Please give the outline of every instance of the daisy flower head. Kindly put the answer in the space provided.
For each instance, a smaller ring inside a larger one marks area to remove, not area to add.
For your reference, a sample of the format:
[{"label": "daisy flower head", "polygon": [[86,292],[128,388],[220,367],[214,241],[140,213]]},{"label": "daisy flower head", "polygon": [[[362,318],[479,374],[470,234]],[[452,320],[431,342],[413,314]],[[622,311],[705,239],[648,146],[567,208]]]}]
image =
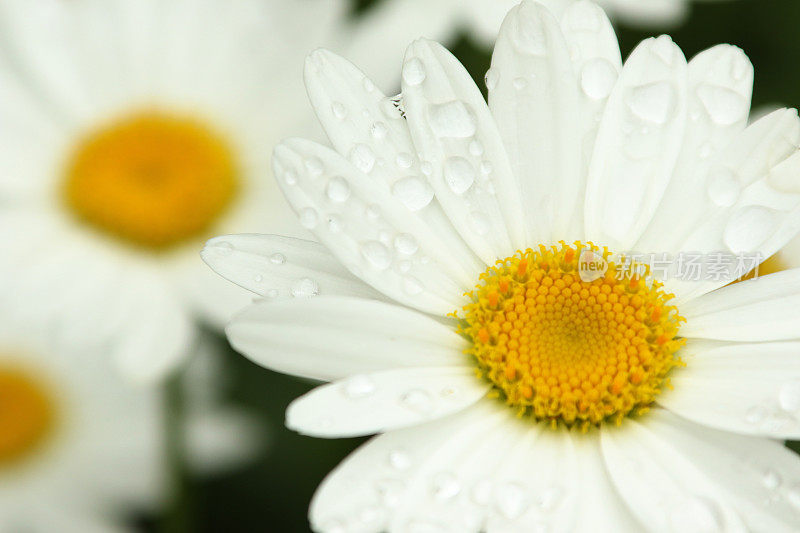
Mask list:
[{"label": "daisy flower head", "polygon": [[306,51],[323,43],[345,47],[358,28],[349,19],[346,0],[274,1],[45,0],[41,2],[11,0],[0,5],[0,23],[4,36],[0,57],[3,96],[0,110],[3,138],[0,159],[4,171],[0,183],[0,240],[7,259],[0,267],[9,286],[2,291],[3,305],[52,319],[51,331],[85,344],[89,339],[108,349],[125,374],[138,381],[156,380],[177,366],[190,348],[196,315],[220,329],[230,314],[251,301],[250,295],[213,275],[197,259],[197,251],[210,236],[224,232],[260,229],[305,236],[269,175],[269,150],[286,134],[313,134],[316,125],[308,109],[298,74]]},{"label": "daisy flower head", "polygon": [[573,2],[563,9],[528,0],[511,10],[502,25],[486,80],[488,103],[460,63],[438,43],[420,39],[408,47],[402,70],[402,94],[386,97],[353,63],[320,49],[306,61],[305,79],[310,99],[333,147],[293,138],[278,144],[272,160],[277,180],[300,221],[321,243],[264,235],[223,236],[208,242],[202,256],[217,273],[264,297],[233,319],[226,332],[236,349],[273,370],[329,382],[291,403],[286,425],[319,438],[378,435],[338,466],[321,485],[310,507],[310,522],[316,531],[792,531],[800,518],[800,460],[775,440],[800,437],[800,363],[798,359],[800,272],[791,270],[729,285],[791,239],[800,230],[800,121],[795,110],[780,109],[747,127],[754,69],[741,49],[721,44],[688,60],[667,35],[643,41],[622,64],[616,36],[602,8],[589,1]]}]

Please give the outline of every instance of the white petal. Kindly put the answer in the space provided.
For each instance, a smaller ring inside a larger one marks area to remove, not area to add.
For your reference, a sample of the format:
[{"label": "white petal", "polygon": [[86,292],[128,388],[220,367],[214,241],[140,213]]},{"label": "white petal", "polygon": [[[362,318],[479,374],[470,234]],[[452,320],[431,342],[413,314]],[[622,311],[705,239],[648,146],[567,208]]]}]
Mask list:
[{"label": "white petal", "polygon": [[616,251],[628,251],[636,242],[649,223],[671,178],[682,143],[686,121],[687,66],[682,51],[666,36],[643,41],[632,53],[624,65],[620,78],[609,99],[597,137],[589,170],[586,195],[585,228],[589,240],[607,245]]},{"label": "white petal", "polygon": [[[558,22],[548,9],[536,2],[524,2],[511,11],[502,25],[492,58],[492,65],[487,77],[490,107],[496,120],[514,172],[518,180],[526,215],[527,244],[561,239],[572,240],[582,237],[583,227],[582,199],[585,186],[582,155],[584,138],[588,131],[580,117],[587,116],[593,122],[594,114],[581,115],[585,100],[581,96],[576,72],[571,60],[567,41]],[[571,29],[582,12],[594,18],[598,30],[604,29],[602,10],[600,15],[582,3],[573,5],[564,23]],[[583,50],[587,33],[570,29],[569,34],[574,48]],[[619,66],[613,65],[612,87]],[[600,45],[594,53],[603,53]],[[615,62],[619,63],[619,49]]]},{"label": "white petal", "polygon": [[429,179],[438,200],[464,239],[484,262],[491,265],[499,258],[507,257],[527,243],[522,227],[523,213],[514,177],[496,125],[480,92],[463,66],[442,46],[431,41],[419,40],[408,47],[403,68],[403,103],[414,143],[425,166],[430,172]]},{"label": "white petal", "polygon": [[[625,420],[622,427],[605,426],[601,431],[601,445],[609,473],[619,493],[640,522],[647,525],[647,530],[657,532],[684,531],[711,531],[744,532],[746,528],[737,512],[735,504],[718,484],[706,472],[703,465],[694,465],[672,442],[669,434],[658,433],[650,429],[649,420],[643,418],[642,423],[629,419]],[[648,413],[648,417],[656,417],[656,413]]]},{"label": "white petal", "polygon": [[725,287],[709,293],[687,303],[681,307],[681,313],[687,320],[680,330],[680,335],[684,337],[704,338],[746,342],[785,340],[800,338],[800,315],[797,311],[800,306],[800,269],[794,269],[764,276]]},{"label": "white petal", "polygon": [[369,435],[418,424],[455,413],[473,404],[484,397],[490,385],[477,377],[465,357],[464,366],[396,369],[367,374],[357,374],[337,382],[321,386],[292,402],[286,411],[286,426],[306,435],[333,438]]},{"label": "white petal", "polygon": [[[669,486],[670,482],[660,486],[655,482],[666,472],[683,490],[683,495],[678,491],[667,496],[666,502],[676,499],[678,508],[668,509],[672,513],[672,525],[682,531],[696,531],[690,526],[718,522],[720,531],[741,530],[766,532],[787,532],[796,530],[797,516],[791,492],[800,478],[800,459],[781,444],[767,439],[740,436],[695,425],[662,410],[647,414],[639,426],[621,436],[619,441],[605,448],[607,460],[622,450],[626,458],[616,457],[609,463],[616,466],[617,483],[633,483],[624,489],[629,498],[634,491],[645,488],[642,497]],[[631,508],[650,519],[646,524],[658,523],[659,511],[649,501],[643,509]],[[617,462],[621,460],[646,461],[639,470],[631,471],[633,479],[623,472],[625,467]],[[700,497],[681,503],[680,496]],[[635,442],[622,443],[624,436],[631,436]],[[604,445],[613,440],[604,434]],[[692,479],[696,476],[702,480],[695,485]],[[739,523],[739,518],[746,524],[746,529]],[[730,522],[724,522],[730,512]],[[613,452],[614,444],[620,447]],[[710,494],[702,494],[706,488]]]},{"label": "white petal", "polygon": [[782,109],[772,113],[745,129],[717,158],[707,174],[708,194],[717,199],[717,205],[708,210],[678,247],[680,251],[708,254],[719,251],[744,259],[742,264],[737,263],[722,276],[704,278],[700,280],[672,278],[667,281],[666,290],[676,294],[678,305],[726,284],[747,272],[753,265],[753,261],[769,257],[795,236],[800,229],[800,178],[800,151],[800,121],[795,110]]},{"label": "white petal", "polygon": [[229,339],[235,348],[259,364],[280,372],[323,380],[339,379],[353,374],[394,368],[422,366],[463,366],[466,356],[462,353],[466,342],[451,328],[427,316],[400,306],[369,300],[339,297],[315,297],[317,298],[255,303],[233,320],[227,329]]},{"label": "white petal", "polygon": [[658,403],[684,417],[701,424],[740,433],[760,435],[776,438],[800,438],[800,341],[749,344],[702,342],[690,342],[680,353],[688,366],[676,369],[670,375],[673,390],[666,390],[657,399]]},{"label": "white petal", "polygon": [[439,238],[442,245],[439,255],[465,266],[465,270],[479,272],[483,270],[482,264],[457,233],[437,202],[433,200],[433,190],[427,189],[427,194],[412,194],[402,185],[414,182],[424,184],[426,178],[422,175],[418,158],[410,136],[407,123],[396,106],[361,71],[348,61],[326,50],[317,50],[306,61],[305,80],[309,97],[316,113],[335,149],[363,172],[387,186],[409,209],[405,216],[421,220]]},{"label": "white petal", "polygon": [[217,237],[209,240],[201,254],[204,261],[220,275],[246,289],[270,299],[284,299],[320,295],[353,296],[376,299],[384,299],[382,295],[351,274],[325,247],[316,242],[273,235],[242,234]]},{"label": "white petal", "polygon": [[[452,416],[417,426],[387,433],[373,439],[353,453],[325,479],[315,494],[310,507],[310,518],[314,531],[326,531],[341,527],[345,531],[403,531],[414,526],[455,533],[479,532],[481,519],[488,512],[494,469],[512,445],[507,429],[510,423],[520,424],[506,408],[494,402],[483,402]],[[469,519],[478,516],[477,524]]]},{"label": "white petal", "polygon": [[649,252],[680,252],[678,246],[715,205],[709,193],[709,170],[713,164],[719,164],[717,157],[745,127],[749,111],[753,80],[753,68],[749,60],[739,48],[728,45],[719,45],[698,54],[689,62],[688,71],[689,80],[688,101],[689,125],[686,129],[681,152],[671,181],[649,227],[636,246],[637,250]]},{"label": "white petal", "polygon": [[287,199],[299,216],[302,224],[313,232],[348,269],[363,280],[393,299],[422,310],[443,315],[462,307],[461,295],[474,281],[474,277],[463,272],[460,265],[452,261],[436,261],[439,250],[446,249],[420,220],[408,217],[408,210],[390,192],[385,184],[372,180],[332,150],[309,141],[290,139],[277,146],[274,153],[273,164],[276,175]]}]

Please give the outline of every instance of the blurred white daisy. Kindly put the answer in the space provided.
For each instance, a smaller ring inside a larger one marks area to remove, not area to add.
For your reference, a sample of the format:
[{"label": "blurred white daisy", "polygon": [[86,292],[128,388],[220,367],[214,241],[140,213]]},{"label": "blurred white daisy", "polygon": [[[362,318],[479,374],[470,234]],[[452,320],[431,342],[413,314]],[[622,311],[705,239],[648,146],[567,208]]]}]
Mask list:
[{"label": "blurred white daisy", "polygon": [[[722,287],[750,267],[738,266],[720,277],[670,277],[664,284],[640,273],[629,277],[609,253],[628,251],[752,254],[755,262],[779,249],[800,229],[800,121],[795,110],[779,110],[746,128],[753,76],[752,66],[740,49],[726,45],[714,47],[688,61],[668,36],[643,41],[622,66],[616,37],[601,7],[578,1],[559,14],[529,0],[511,11],[501,28],[488,75],[489,106],[462,65],[440,45],[423,39],[411,44],[405,57],[401,98],[385,98],[356,66],[327,51],[314,52],[306,62],[306,82],[311,101],[335,149],[298,138],[277,146],[273,162],[280,186],[302,222],[323,244],[275,236],[229,236],[210,240],[202,256],[218,273],[265,297],[234,319],[227,332],[235,347],[260,364],[282,372],[332,382],[295,401],[287,411],[287,426],[320,438],[380,434],[342,463],[323,483],[311,504],[310,521],[317,531],[792,531],[800,519],[800,460],[775,439],[800,438],[800,314],[800,269]],[[294,286],[306,287],[307,299],[290,298]],[[603,265],[596,276],[580,265]]]},{"label": "blurred white daisy", "polygon": [[0,334],[0,531],[43,533],[53,531],[97,532],[121,529],[122,520],[157,503],[164,494],[162,472],[160,397],[151,391],[126,387],[107,359],[86,353],[71,353],[52,346],[24,328],[12,328],[5,319]]},{"label": "blurred white daisy", "polygon": [[308,111],[297,70],[307,52],[322,43],[345,48],[362,31],[349,18],[347,0],[315,0],[288,2],[281,0],[179,0],[168,2],[152,0],[11,0],[0,4],[0,88],[0,165],[4,170],[0,182],[0,244],[6,258],[0,268],[8,285],[1,291],[3,304],[34,316],[49,315],[60,335],[109,348],[120,367],[134,379],[147,380],[162,376],[185,356],[194,334],[193,311],[220,327],[231,313],[250,302],[252,297],[211,275],[196,257],[204,241],[212,235],[230,231],[273,231],[304,235],[269,176],[269,154],[276,141],[292,132],[312,135],[317,125]]}]

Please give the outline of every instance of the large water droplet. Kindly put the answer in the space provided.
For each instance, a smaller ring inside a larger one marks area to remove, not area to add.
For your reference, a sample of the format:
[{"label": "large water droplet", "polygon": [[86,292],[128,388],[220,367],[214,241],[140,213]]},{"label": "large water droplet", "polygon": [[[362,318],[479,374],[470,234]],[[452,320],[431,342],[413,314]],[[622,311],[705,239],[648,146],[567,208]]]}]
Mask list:
[{"label": "large water droplet", "polygon": [[357,168],[367,175],[374,167],[376,159],[374,154],[370,147],[364,144],[356,144],[351,151],[349,157],[350,162]]},{"label": "large water droplet", "polygon": [[780,222],[773,210],[760,206],[748,206],[735,211],[724,230],[723,241],[733,254],[756,252],[773,234]]},{"label": "large water droplet", "polygon": [[429,205],[434,196],[434,192],[427,182],[416,176],[411,176],[396,181],[392,186],[392,194],[406,206],[410,211],[417,211]]},{"label": "large water droplet", "polygon": [[720,513],[715,503],[707,499],[698,497],[689,498],[674,507],[669,515],[669,523],[672,531],[676,533],[716,533],[724,530]]},{"label": "large water droplet", "polygon": [[429,109],[429,117],[430,125],[436,135],[441,137],[462,138],[472,137],[476,132],[476,120],[473,114],[463,101],[452,101],[447,103],[435,105],[431,105]]},{"label": "large water droplet", "polygon": [[376,387],[374,381],[369,376],[358,374],[360,375],[354,375],[346,379],[341,385],[343,394],[349,398],[355,399],[365,397],[370,395],[375,392]]},{"label": "large water droplet", "polygon": [[283,264],[286,262],[286,258],[283,254],[279,253],[275,253],[270,256],[270,262],[277,265]]},{"label": "large water droplet", "polygon": [[384,270],[390,266],[392,258],[391,252],[389,250],[385,245],[378,241],[367,241],[361,245],[361,252],[371,265],[380,270]]},{"label": "large water droplet", "polygon": [[436,475],[435,475],[432,481],[432,492],[434,497],[439,500],[448,500],[457,496],[461,490],[461,486],[455,475],[449,472],[442,472]]},{"label": "large water droplet", "polygon": [[707,180],[707,194],[714,204],[721,207],[728,207],[734,204],[739,198],[741,188],[738,180],[731,170],[725,167],[718,167],[709,172]]},{"label": "large water droplet", "polygon": [[472,185],[475,179],[476,175],[475,169],[469,161],[461,157],[455,156],[447,159],[444,164],[444,178],[450,189],[456,194],[460,195],[467,191]]},{"label": "large water droplet", "polygon": [[657,82],[636,87],[631,90],[627,100],[628,107],[634,115],[645,121],[657,124],[664,124],[674,116],[676,105],[675,90],[671,83],[665,81],[663,82]]},{"label": "large water droplet", "polygon": [[413,255],[418,250],[419,246],[417,241],[413,235],[406,233],[401,233],[396,236],[394,240],[394,247],[399,252],[406,255]]},{"label": "large water droplet", "polygon": [[779,393],[779,405],[783,411],[791,413],[797,412],[800,408],[800,382],[795,381],[795,382],[788,383],[782,386]]},{"label": "large water droplet", "polygon": [[486,73],[484,79],[486,87],[489,91],[493,91],[497,84],[499,80],[499,73],[495,70],[490,68]]},{"label": "large water droplet", "polygon": [[334,202],[344,202],[350,197],[350,189],[349,185],[345,179],[337,176],[330,179],[326,188],[326,192],[329,199]]},{"label": "large water droplet", "polygon": [[514,520],[522,516],[529,507],[531,502],[528,492],[524,486],[515,482],[509,482],[498,487],[495,492],[495,501],[498,511],[506,518],[510,520]]},{"label": "large water droplet", "polygon": [[319,294],[319,287],[316,281],[309,278],[301,278],[293,284],[290,292],[293,297],[311,297]]},{"label": "large water droplet", "polygon": [[426,79],[426,74],[424,66],[420,59],[416,58],[410,58],[404,65],[402,71],[402,76],[407,85],[414,86],[421,84]]},{"label": "large water droplet", "polygon": [[712,121],[720,125],[730,125],[736,122],[744,119],[749,109],[748,101],[741,95],[727,88],[704,84],[697,88],[697,94],[710,117]]},{"label": "large water droplet", "polygon": [[400,402],[404,407],[420,414],[427,414],[431,412],[434,406],[432,396],[426,391],[422,389],[412,389],[403,394],[400,398]]},{"label": "large water droplet", "polygon": [[616,82],[618,75],[616,68],[608,60],[601,58],[596,58],[587,62],[584,66],[581,72],[581,87],[583,91],[588,97],[598,100],[603,99],[609,96]]},{"label": "large water droplet", "polygon": [[308,207],[310,208],[305,208],[300,211],[299,218],[301,225],[308,229],[312,229],[317,226],[318,220],[318,215],[315,209]]}]

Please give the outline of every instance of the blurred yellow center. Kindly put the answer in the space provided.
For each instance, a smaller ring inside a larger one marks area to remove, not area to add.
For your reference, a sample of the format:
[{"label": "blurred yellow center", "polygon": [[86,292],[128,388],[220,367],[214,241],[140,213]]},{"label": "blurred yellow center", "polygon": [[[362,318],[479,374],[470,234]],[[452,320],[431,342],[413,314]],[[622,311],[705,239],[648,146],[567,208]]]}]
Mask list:
[{"label": "blurred yellow center", "polygon": [[80,219],[100,230],[136,245],[152,249],[164,249],[205,233],[231,203],[239,186],[233,154],[224,140],[203,124],[192,119],[153,112],[133,115],[90,134],[77,145],[68,166],[64,191],[68,208]]},{"label": "blurred yellow center", "polygon": [[471,293],[470,303],[463,308],[461,332],[472,341],[468,353],[475,358],[480,375],[493,382],[493,394],[518,410],[520,416],[527,415],[556,427],[561,423],[584,430],[605,421],[620,423],[625,416],[644,413],[667,382],[670,369],[683,364],[675,353],[684,342],[676,337],[681,319],[675,307],[667,305],[668,296],[657,282],[645,282],[646,270],[636,273],[627,265],[619,265],[611,261],[609,253],[590,244],[576,243],[572,246],[563,244],[548,248],[540,245],[538,252],[530,249],[501,261],[481,275],[481,281]]},{"label": "blurred yellow center", "polygon": [[0,467],[15,463],[24,458],[37,449],[46,441],[54,428],[55,422],[54,406],[48,390],[37,380],[26,372],[19,369],[0,367]]}]

